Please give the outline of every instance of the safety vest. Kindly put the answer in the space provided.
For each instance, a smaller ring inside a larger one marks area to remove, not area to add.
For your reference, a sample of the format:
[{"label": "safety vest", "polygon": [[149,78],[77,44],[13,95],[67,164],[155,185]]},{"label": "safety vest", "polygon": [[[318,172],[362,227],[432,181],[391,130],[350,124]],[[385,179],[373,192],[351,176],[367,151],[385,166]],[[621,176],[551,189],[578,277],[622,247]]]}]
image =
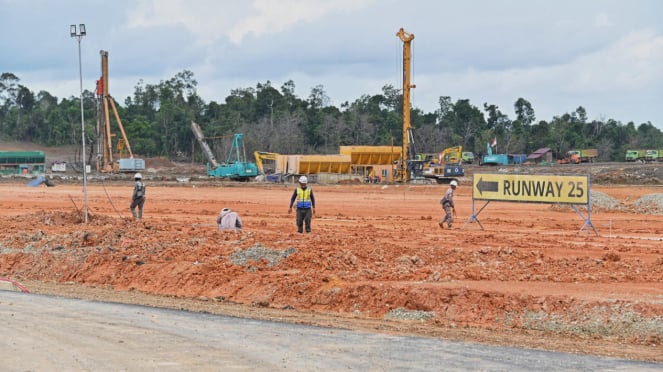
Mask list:
[{"label": "safety vest", "polygon": [[304,209],[310,209],[312,205],[311,198],[311,188],[307,187],[306,189],[298,188],[297,189],[297,205],[296,203],[297,208]]},{"label": "safety vest", "polygon": [[135,196],[136,198],[140,198],[145,196],[145,184],[140,181],[136,181],[135,186]]}]

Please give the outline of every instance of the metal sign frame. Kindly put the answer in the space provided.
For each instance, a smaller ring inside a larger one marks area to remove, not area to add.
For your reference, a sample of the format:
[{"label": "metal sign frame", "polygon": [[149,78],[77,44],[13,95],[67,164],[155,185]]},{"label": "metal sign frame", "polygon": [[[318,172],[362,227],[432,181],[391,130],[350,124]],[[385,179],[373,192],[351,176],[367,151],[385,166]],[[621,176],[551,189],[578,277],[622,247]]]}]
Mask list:
[{"label": "metal sign frame", "polygon": [[[584,223],[578,233],[587,228],[587,235],[591,228],[598,237],[597,231],[591,220],[591,187],[589,175],[541,175],[519,174],[481,173],[474,173],[472,187],[472,214],[466,222],[463,228],[469,223],[477,222],[481,229],[485,230],[478,217],[491,201],[536,203],[559,204],[569,204],[574,211],[583,219]],[[476,212],[475,204],[478,199],[487,202]],[[577,207],[579,205],[586,205],[588,213],[585,217]]]}]

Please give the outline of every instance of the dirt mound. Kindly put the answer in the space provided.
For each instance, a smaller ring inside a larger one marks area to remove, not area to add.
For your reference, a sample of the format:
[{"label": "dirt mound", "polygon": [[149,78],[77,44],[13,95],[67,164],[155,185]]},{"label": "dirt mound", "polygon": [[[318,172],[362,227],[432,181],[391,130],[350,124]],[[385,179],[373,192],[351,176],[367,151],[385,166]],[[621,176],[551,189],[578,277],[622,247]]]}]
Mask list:
[{"label": "dirt mound", "polygon": [[646,195],[637,200],[633,203],[633,207],[636,213],[649,214],[663,214],[663,193],[654,194]]}]

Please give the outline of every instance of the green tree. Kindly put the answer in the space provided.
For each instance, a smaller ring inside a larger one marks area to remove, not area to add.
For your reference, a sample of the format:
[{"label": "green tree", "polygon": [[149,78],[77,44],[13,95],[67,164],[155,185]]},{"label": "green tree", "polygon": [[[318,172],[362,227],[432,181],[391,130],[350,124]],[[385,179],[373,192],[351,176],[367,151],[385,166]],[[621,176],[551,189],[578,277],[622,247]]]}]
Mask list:
[{"label": "green tree", "polygon": [[459,99],[453,106],[450,117],[454,134],[458,135],[462,146],[465,148],[474,148],[476,139],[478,134],[488,126],[482,112],[475,106],[470,103],[469,99]]},{"label": "green tree", "polygon": [[514,109],[516,114],[516,119],[526,127],[529,127],[536,119],[535,112],[530,102],[525,99],[521,97],[517,99],[514,105]]}]

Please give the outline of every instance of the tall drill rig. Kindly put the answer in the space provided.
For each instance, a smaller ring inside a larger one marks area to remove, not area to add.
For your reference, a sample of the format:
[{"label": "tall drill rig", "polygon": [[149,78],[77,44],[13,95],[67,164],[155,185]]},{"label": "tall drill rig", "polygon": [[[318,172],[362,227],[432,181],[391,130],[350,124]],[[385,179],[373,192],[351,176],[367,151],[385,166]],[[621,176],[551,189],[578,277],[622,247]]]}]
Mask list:
[{"label": "tall drill rig", "polygon": [[403,41],[403,138],[403,142],[400,163],[399,177],[395,178],[402,182],[407,182],[424,178],[434,180],[438,183],[448,183],[464,175],[464,170],[460,163],[458,157],[462,151],[462,148],[458,150],[457,163],[446,163],[437,169],[431,168],[424,172],[424,166],[426,162],[424,159],[417,159],[417,154],[414,141],[413,130],[410,120],[411,107],[410,96],[410,89],[417,87],[410,82],[411,42],[415,35],[407,33],[402,27],[396,35]]},{"label": "tall drill rig", "polygon": [[411,85],[410,80],[411,42],[414,38],[414,34],[407,33],[402,27],[396,35],[400,38],[403,43],[403,140],[400,164],[400,175],[399,180],[403,182],[409,182],[411,178],[411,172],[409,164],[409,160],[414,160],[416,156],[410,119],[410,88],[416,88],[416,85]]},{"label": "tall drill rig", "polygon": [[[96,94],[97,102],[97,126],[96,130],[97,134],[97,171],[106,173],[129,172],[145,169],[144,159],[135,159],[130,145],[113,99],[109,92],[108,85],[108,51],[100,50],[102,76],[97,82]],[[117,125],[123,138],[117,140],[114,148],[113,144],[113,138],[115,134],[111,132],[110,112],[109,107],[112,108]],[[121,158],[124,152],[128,152],[129,158]],[[118,152],[117,161],[114,158],[114,149]]]}]

